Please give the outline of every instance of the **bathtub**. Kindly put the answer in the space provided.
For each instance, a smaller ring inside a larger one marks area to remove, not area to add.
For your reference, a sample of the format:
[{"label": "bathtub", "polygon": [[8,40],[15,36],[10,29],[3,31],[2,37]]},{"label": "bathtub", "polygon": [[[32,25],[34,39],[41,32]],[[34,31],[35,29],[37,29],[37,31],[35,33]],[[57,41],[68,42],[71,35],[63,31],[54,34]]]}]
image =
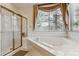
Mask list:
[{"label": "bathtub", "polygon": [[50,38],[46,37],[48,38],[39,38],[31,37],[33,38],[28,38],[28,39],[32,44],[33,42],[32,46],[33,44],[37,45],[37,46],[42,48],[52,55],[59,56],[79,56],[79,43],[78,43],[71,39],[63,38],[58,38],[54,37]]}]

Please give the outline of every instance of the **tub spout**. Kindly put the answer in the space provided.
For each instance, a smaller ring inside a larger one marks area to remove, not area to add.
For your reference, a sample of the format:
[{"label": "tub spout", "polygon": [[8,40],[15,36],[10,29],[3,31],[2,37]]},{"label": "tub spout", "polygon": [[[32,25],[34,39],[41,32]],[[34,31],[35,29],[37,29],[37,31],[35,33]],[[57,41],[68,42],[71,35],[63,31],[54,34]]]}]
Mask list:
[{"label": "tub spout", "polygon": [[36,41],[39,41],[39,38],[37,36]]}]

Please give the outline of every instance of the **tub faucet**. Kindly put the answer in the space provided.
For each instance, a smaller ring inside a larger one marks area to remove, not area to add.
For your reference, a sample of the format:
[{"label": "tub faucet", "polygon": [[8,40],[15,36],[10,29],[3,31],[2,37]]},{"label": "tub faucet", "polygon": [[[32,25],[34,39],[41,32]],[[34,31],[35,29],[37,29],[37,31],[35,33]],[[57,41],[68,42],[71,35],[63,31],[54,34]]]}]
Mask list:
[{"label": "tub faucet", "polygon": [[39,41],[39,38],[37,36],[36,40]]}]

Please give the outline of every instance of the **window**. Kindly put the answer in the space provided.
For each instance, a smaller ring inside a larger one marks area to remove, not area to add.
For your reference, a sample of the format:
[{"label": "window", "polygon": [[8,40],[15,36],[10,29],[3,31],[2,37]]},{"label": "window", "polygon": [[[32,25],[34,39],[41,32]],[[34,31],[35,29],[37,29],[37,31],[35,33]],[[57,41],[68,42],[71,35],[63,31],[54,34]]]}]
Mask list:
[{"label": "window", "polygon": [[[79,31],[79,4],[77,4],[73,3],[75,4],[70,4],[70,10],[69,8],[70,12],[70,31]],[[71,8],[72,8],[72,9],[71,10]]]},{"label": "window", "polygon": [[62,16],[61,9],[59,7],[57,10],[48,12],[40,10],[39,9],[38,14],[36,20],[36,28],[35,26],[36,31],[64,31],[64,24]]}]

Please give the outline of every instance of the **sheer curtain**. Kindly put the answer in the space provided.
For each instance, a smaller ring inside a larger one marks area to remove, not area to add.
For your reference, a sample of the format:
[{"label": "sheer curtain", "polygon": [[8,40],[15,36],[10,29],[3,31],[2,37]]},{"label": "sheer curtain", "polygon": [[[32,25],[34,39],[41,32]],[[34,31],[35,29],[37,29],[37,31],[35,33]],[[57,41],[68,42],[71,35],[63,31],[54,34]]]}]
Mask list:
[{"label": "sheer curtain", "polygon": [[1,20],[1,24],[2,28],[1,26],[2,30],[1,35],[2,44],[1,42],[2,48],[1,46],[2,50],[1,52],[3,53],[1,54],[4,55],[10,52],[11,50],[12,52],[13,46],[13,38],[12,25],[12,16],[13,14],[5,9],[3,8],[1,9],[2,13]]}]

